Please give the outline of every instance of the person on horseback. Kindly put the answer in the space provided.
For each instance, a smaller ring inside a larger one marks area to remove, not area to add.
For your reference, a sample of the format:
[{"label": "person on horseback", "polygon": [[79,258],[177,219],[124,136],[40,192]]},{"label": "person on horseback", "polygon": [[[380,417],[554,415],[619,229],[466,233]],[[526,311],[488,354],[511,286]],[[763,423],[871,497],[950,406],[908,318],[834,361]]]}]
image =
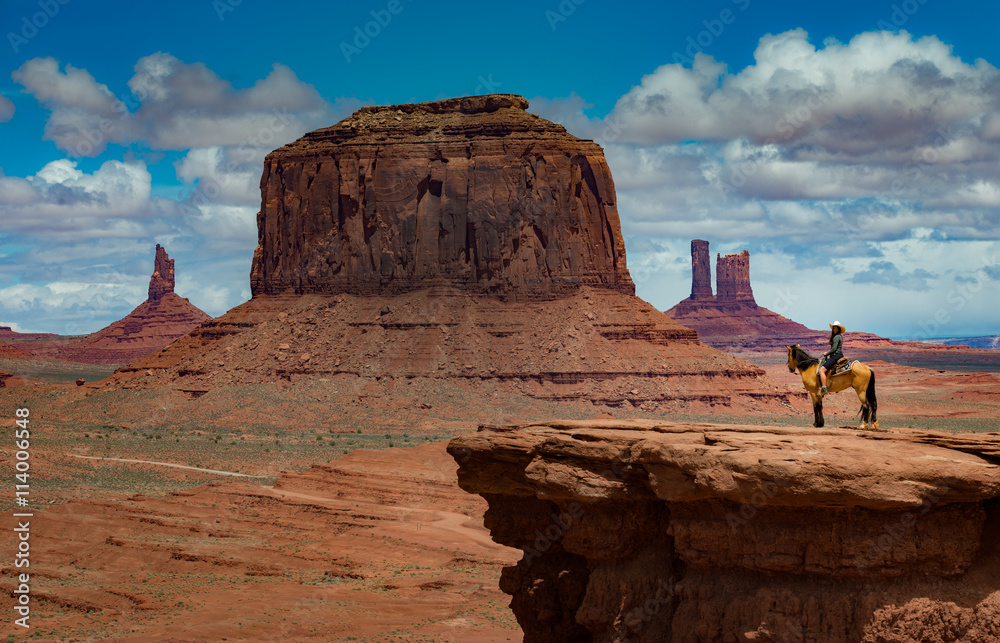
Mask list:
[{"label": "person on horseback", "polygon": [[827,386],[828,376],[828,372],[833,369],[836,364],[843,356],[842,350],[843,342],[843,334],[846,330],[844,326],[838,321],[830,324],[831,331],[831,335],[829,340],[830,348],[822,357],[824,360],[821,364],[818,370],[821,385],[820,392],[820,396],[825,396],[828,392]]}]

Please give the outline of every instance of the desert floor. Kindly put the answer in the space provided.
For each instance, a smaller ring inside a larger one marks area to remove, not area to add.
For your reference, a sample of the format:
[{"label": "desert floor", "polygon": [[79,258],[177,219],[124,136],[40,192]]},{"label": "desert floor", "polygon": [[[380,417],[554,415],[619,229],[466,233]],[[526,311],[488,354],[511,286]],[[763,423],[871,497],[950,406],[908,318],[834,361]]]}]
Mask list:
[{"label": "desert floor", "polygon": [[[240,406],[232,399],[192,401],[189,412],[175,399],[156,408],[153,399],[123,394],[119,407],[87,406],[73,382],[78,376],[93,381],[108,373],[100,368],[51,363],[33,365],[34,383],[0,390],[9,430],[0,444],[0,455],[9,464],[9,492],[2,495],[2,610],[12,616],[18,573],[30,573],[31,630],[16,627],[10,615],[3,624],[6,640],[83,641],[521,641],[521,633],[497,584],[502,566],[513,564],[522,553],[494,544],[483,524],[484,500],[457,487],[455,461],[445,451],[448,439],[485,423],[521,422],[543,417],[586,418],[609,412],[616,417],[658,417],[636,409],[505,401],[502,408],[464,407],[460,391],[444,393],[428,409],[377,408],[368,400],[319,400],[302,412],[302,421],[290,426],[287,419],[295,411],[274,403],[284,422],[219,411]],[[1000,379],[990,364],[905,365],[884,360],[886,355],[868,362],[876,371],[881,428],[909,427],[953,431],[1000,431]],[[804,393],[788,414],[735,415],[724,409],[698,409],[659,417],[745,424],[809,425],[813,417]],[[31,408],[30,492],[28,508],[14,508],[14,409]],[[826,426],[857,426],[858,399],[849,390],[826,398]],[[30,568],[15,568],[14,512],[30,510]],[[743,354],[779,383],[798,388],[800,379],[787,371],[782,354]],[[282,391],[264,388],[238,394],[281,397]],[[11,372],[25,365],[5,363],[0,368]]]}]

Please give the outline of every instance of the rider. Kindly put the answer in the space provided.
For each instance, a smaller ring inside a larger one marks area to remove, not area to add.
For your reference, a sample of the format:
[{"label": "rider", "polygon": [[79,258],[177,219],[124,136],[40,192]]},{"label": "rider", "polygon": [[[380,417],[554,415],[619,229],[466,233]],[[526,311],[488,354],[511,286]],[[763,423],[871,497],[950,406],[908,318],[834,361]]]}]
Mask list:
[{"label": "rider", "polygon": [[830,324],[831,332],[829,341],[830,349],[822,356],[825,360],[821,364],[818,370],[821,386],[820,392],[821,396],[825,396],[828,392],[827,385],[828,373],[843,356],[842,350],[843,342],[843,333],[847,330],[838,320]]}]

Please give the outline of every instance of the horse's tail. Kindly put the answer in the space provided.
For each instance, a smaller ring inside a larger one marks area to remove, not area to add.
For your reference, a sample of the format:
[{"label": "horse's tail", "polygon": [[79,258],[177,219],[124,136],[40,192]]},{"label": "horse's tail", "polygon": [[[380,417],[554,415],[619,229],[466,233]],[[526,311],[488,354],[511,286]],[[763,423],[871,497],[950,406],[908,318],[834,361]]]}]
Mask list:
[{"label": "horse's tail", "polygon": [[877,401],[875,387],[875,373],[874,369],[870,369],[870,377],[867,385],[866,394],[866,398],[869,406],[872,419],[874,421],[877,408]]}]

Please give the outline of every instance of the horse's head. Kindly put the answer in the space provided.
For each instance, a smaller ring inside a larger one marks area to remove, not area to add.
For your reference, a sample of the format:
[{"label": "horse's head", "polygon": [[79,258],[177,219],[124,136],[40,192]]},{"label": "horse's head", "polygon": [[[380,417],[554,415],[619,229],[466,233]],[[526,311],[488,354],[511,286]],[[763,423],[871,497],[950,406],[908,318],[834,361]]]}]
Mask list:
[{"label": "horse's head", "polygon": [[793,346],[786,346],[788,353],[788,358],[787,365],[790,373],[794,373],[796,370],[798,361],[795,353],[795,349],[798,348],[798,344]]}]

